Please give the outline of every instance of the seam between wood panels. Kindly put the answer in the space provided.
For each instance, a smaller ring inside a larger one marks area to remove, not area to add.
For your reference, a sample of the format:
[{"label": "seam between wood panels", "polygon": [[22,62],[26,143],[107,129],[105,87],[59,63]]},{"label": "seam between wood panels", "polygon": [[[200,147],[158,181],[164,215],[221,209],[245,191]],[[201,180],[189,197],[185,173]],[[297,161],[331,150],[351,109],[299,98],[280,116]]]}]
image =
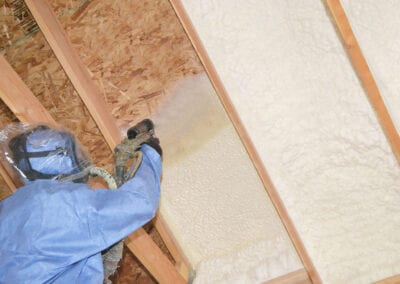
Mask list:
[{"label": "seam between wood panels", "polygon": [[249,155],[258,174],[264,184],[265,188],[283,223],[298,253],[301,260],[313,283],[323,283],[311,260],[285,207],[263,164],[259,155],[255,147],[241,121],[237,112],[229,98],[228,94],[212,62],[195,29],[180,0],[169,0],[182,24],[208,75],[225,109]]}]

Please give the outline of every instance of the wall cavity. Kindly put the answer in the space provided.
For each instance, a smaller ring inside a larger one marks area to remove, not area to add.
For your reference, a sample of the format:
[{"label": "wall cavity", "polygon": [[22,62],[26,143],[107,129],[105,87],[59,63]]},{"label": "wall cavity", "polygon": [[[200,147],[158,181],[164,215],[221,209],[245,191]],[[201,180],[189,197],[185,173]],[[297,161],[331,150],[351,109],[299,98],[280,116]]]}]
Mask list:
[{"label": "wall cavity", "polygon": [[358,0],[353,1],[342,0],[343,7],[351,24],[352,28],[366,59],[376,81],[382,96],[398,131],[400,130],[400,99],[399,93],[400,87],[400,78],[398,75],[400,71],[400,30],[398,12],[400,8],[400,1],[382,1],[380,2],[369,0],[362,1]]},{"label": "wall cavity", "polygon": [[[322,1],[239,0],[206,1],[182,0],[184,5],[240,116],[285,204],[311,258],[324,283],[368,283],[394,275],[400,271],[400,235],[398,227],[400,220],[400,169],[354,71]],[[375,74],[381,72],[387,75],[378,78],[378,86],[395,90],[398,79],[382,71],[387,67],[375,55],[386,55],[378,41],[372,39],[372,31],[385,31],[397,23],[395,8],[384,8],[391,10],[390,17],[382,13],[378,23],[367,29],[366,21],[355,29],[357,35],[368,31],[360,41],[362,49],[369,44],[374,56],[366,54]],[[359,0],[352,6],[346,1],[347,10],[353,9],[355,18],[362,18],[359,7],[374,15],[382,10],[381,3],[370,0],[363,6]],[[387,47],[394,59],[398,57],[399,46],[395,44]],[[389,31],[385,36],[386,40],[392,36]],[[400,68],[392,62],[393,70]]]},{"label": "wall cavity", "polygon": [[242,144],[217,97],[206,74],[185,78],[172,90],[168,100],[153,118],[164,150],[164,166],[162,184],[161,210],[163,215],[196,271],[195,283],[260,283],[299,269],[302,265],[266,192]]}]

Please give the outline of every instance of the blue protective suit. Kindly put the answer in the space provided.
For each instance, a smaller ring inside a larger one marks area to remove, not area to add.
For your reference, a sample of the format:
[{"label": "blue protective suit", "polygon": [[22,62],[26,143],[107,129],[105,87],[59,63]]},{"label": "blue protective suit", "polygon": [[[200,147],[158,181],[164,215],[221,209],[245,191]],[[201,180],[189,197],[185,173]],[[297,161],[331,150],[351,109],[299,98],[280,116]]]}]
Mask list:
[{"label": "blue protective suit", "polygon": [[103,283],[103,268],[101,256],[101,251],[119,241],[143,225],[154,217],[159,201],[160,189],[161,159],[157,152],[145,144],[142,148],[143,156],[143,161],[135,177],[124,184],[117,190],[91,190],[87,185],[68,182],[60,182],[52,180],[39,180],[29,183],[22,187],[14,194],[0,203],[0,283]]}]

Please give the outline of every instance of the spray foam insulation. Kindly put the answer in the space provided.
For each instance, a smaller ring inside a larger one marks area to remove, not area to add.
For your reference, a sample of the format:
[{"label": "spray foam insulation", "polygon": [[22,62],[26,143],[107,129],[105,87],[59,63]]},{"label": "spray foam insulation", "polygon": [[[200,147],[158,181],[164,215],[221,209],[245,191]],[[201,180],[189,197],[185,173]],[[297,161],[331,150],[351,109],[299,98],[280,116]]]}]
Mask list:
[{"label": "spray foam insulation", "polygon": [[[240,0],[210,1],[182,0],[184,5],[194,25],[277,189],[324,283],[369,283],[400,273],[400,206],[400,169],[381,128],[347,56],[323,1]],[[344,1],[357,35],[375,74],[387,101],[394,100],[393,107],[400,101],[394,98],[397,85],[398,32],[397,4],[372,1]]]},{"label": "spray foam insulation", "polygon": [[266,192],[241,142],[217,97],[208,78],[204,74],[182,79],[171,91],[168,99],[153,118],[158,128],[158,133],[164,149],[164,166],[162,184],[161,211],[196,272],[195,283],[260,283],[302,268],[300,261]]},{"label": "spray foam insulation", "polygon": [[[122,131],[144,117],[153,116],[165,151],[161,211],[197,273],[196,283],[231,283],[236,279],[248,283],[260,282],[300,269],[301,264],[285,232],[245,151],[205,75],[191,76],[201,73],[203,69],[172,8],[167,0],[153,1],[104,0],[100,1],[65,1],[51,0],[50,3],[76,50],[91,74]],[[102,166],[110,166],[112,155],[94,122],[40,32],[25,38],[17,19],[11,16],[13,6],[7,1],[1,1],[2,22],[1,51],[19,75],[57,121],[73,131],[85,146],[96,164]],[[1,124],[16,120],[2,103]],[[127,282],[138,278],[121,275],[120,279]]]},{"label": "spray foam insulation", "polygon": [[400,52],[399,22],[396,11],[400,8],[400,4],[396,1],[385,1],[381,3],[374,1],[350,1],[344,0],[343,6],[353,29],[353,31],[360,45],[383,98],[398,131],[400,130],[400,99],[398,92],[400,85],[400,79],[397,75],[400,70]]}]

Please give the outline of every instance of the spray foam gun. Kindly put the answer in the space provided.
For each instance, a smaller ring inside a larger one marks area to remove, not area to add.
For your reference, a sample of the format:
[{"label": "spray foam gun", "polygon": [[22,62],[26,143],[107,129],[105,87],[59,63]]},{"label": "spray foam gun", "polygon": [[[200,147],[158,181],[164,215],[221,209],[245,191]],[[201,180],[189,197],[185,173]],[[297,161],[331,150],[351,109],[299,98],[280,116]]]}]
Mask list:
[{"label": "spray foam gun", "polygon": [[[114,175],[116,182],[118,186],[122,185],[123,183],[133,177],[141,163],[142,159],[142,154],[139,150],[142,144],[154,137],[154,124],[150,119],[146,119],[127,130],[127,137],[123,139],[123,141],[114,149],[115,165],[115,170]],[[132,162],[128,170],[126,167],[130,160]]]},{"label": "spray foam gun", "polygon": [[[142,144],[155,138],[154,133],[154,123],[149,119],[145,119],[128,129],[127,133],[127,137],[123,139],[121,143],[116,146],[114,150],[114,157],[115,163],[113,176],[104,169],[97,167],[91,167],[88,173],[92,176],[101,176],[107,183],[109,189],[116,189],[128,180],[134,176],[142,161],[142,153],[139,151]],[[126,165],[130,165],[128,169]]]}]

